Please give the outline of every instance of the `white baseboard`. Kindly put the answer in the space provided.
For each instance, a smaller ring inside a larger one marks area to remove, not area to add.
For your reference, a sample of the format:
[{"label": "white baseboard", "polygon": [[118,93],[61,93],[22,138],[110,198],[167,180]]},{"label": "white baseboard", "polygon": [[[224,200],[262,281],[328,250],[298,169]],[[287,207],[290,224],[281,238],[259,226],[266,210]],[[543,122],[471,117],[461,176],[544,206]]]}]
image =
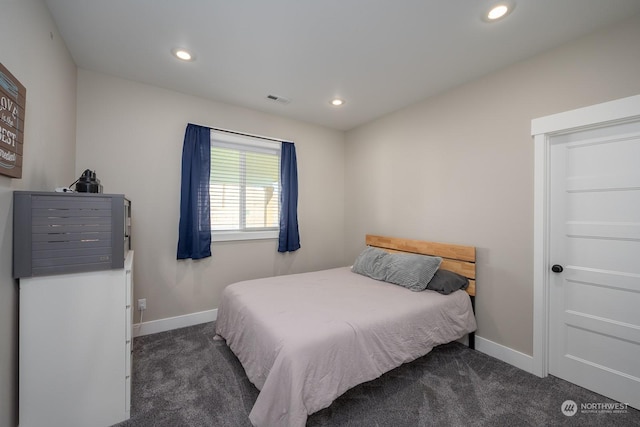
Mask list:
[{"label": "white baseboard", "polygon": [[530,373],[533,373],[533,357],[507,347],[476,335],[475,340],[475,349],[483,353],[493,357],[516,367]]},{"label": "white baseboard", "polygon": [[185,315],[139,323],[133,325],[133,336],[135,337],[163,332],[171,330],[195,325],[208,322],[215,321],[217,317],[217,309],[203,311]]}]

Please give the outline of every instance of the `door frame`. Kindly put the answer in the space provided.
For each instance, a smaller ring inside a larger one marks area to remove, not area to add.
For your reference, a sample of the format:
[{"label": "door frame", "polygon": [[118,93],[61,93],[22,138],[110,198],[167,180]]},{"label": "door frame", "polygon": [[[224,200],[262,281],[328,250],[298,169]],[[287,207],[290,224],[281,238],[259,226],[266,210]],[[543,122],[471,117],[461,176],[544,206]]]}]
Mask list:
[{"label": "door frame", "polygon": [[628,97],[531,120],[531,134],[534,139],[534,218],[533,243],[534,247],[533,274],[533,374],[543,378],[549,374],[548,360],[549,318],[550,266],[553,261],[549,259],[550,243],[550,159],[551,137],[576,131],[613,125],[631,121],[640,120],[640,95]]}]

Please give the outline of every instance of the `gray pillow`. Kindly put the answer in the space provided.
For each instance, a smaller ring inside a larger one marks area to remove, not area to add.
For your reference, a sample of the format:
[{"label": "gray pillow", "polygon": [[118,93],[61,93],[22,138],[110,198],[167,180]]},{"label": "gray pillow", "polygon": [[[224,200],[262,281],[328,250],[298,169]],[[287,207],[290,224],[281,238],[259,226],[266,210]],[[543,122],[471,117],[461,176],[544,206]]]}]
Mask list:
[{"label": "gray pillow", "polygon": [[446,295],[460,289],[466,289],[469,284],[469,280],[465,277],[451,271],[438,269],[431,280],[427,285],[427,289],[433,290]]},{"label": "gray pillow", "polygon": [[414,291],[424,291],[438,269],[442,261],[442,258],[415,254],[405,254],[393,253],[387,255],[387,267],[385,281],[399,285]]},{"label": "gray pillow", "polygon": [[386,274],[386,264],[384,261],[388,253],[381,249],[368,246],[368,247],[363,250],[356,259],[352,267],[352,271],[359,274],[370,277],[377,280],[385,280]]}]

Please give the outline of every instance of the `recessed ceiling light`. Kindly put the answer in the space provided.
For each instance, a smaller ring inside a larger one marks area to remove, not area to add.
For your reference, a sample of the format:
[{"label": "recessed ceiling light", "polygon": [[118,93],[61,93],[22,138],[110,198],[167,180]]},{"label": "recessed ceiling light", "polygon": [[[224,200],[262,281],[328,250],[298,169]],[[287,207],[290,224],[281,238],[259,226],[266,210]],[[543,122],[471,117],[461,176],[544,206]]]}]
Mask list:
[{"label": "recessed ceiling light", "polygon": [[192,61],[196,58],[195,57],[192,53],[185,49],[179,48],[177,48],[172,50],[173,55],[177,57],[179,59],[185,61]]},{"label": "recessed ceiling light", "polygon": [[342,106],[345,102],[345,101],[339,98],[333,98],[335,99],[331,100],[331,105],[338,107],[338,106]]},{"label": "recessed ceiling light", "polygon": [[488,13],[483,17],[486,22],[494,22],[503,18],[510,14],[513,10],[515,6],[515,3],[509,1],[505,1],[496,4],[492,6]]}]

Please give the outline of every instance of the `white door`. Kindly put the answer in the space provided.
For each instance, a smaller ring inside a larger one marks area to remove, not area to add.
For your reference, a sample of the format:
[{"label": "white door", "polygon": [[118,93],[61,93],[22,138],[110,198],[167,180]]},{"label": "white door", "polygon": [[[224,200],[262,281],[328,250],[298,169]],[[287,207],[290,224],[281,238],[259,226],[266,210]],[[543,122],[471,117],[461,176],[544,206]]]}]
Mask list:
[{"label": "white door", "polygon": [[562,272],[550,272],[549,307],[549,373],[618,401],[640,409],[640,121],[553,136],[550,140],[550,239],[549,266]]}]

